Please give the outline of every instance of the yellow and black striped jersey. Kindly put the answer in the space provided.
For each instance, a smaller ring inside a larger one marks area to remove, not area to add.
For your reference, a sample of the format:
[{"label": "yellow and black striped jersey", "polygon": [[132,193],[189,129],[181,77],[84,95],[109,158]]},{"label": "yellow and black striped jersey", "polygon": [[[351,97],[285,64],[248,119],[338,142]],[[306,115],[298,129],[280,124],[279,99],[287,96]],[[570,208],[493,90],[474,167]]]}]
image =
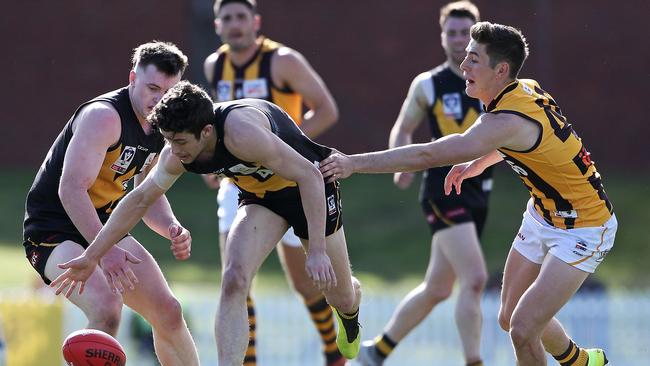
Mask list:
[{"label": "yellow and black striped jersey", "polygon": [[507,113],[515,115],[537,124],[541,130],[535,145],[526,151],[516,151],[502,147],[498,149],[506,161],[520,177],[532,196],[535,209],[546,222],[556,227],[564,229],[601,226],[612,216],[612,206],[607,197],[600,176],[588,152],[557,104],[550,94],[541,89],[537,81],[526,79],[516,80],[506,86],[486,108],[489,113]]},{"label": "yellow and black striped jersey", "polygon": [[221,177],[228,177],[236,184],[241,191],[255,195],[260,198],[264,198],[268,195],[274,195],[288,188],[297,188],[297,183],[283,178],[256,162],[250,162],[244,161],[231,154],[227,149],[224,143],[224,125],[227,115],[233,110],[238,108],[249,107],[255,108],[265,114],[270,123],[272,132],[293,149],[309,161],[316,164],[331,154],[331,148],[315,143],[302,133],[286,112],[281,109],[276,105],[263,100],[255,99],[243,99],[245,100],[215,104],[215,116],[214,125],[218,137],[213,157],[209,160],[203,161],[197,161],[187,164],[183,164],[187,171],[199,174],[215,174]]},{"label": "yellow and black striped jersey", "polygon": [[215,101],[220,102],[249,98],[263,99],[278,105],[287,112],[299,126],[302,121],[302,97],[287,87],[283,88],[276,86],[271,75],[271,64],[273,56],[283,45],[264,37],[260,37],[260,45],[255,54],[247,63],[239,67],[232,64],[230,53],[230,46],[226,44],[222,45],[217,51],[218,58],[215,63],[213,78],[211,82],[212,91]]},{"label": "yellow and black striped jersey", "polygon": [[136,175],[152,163],[164,145],[164,140],[161,134],[156,131],[146,135],[134,112],[129,97],[128,86],[100,96],[79,106],[56,139],[39,170],[27,197],[24,225],[24,239],[36,242],[46,241],[53,233],[64,234],[77,238],[83,246],[87,244],[74,225],[65,210],[59,198],[58,191],[66,152],[73,135],[72,125],[80,110],[88,104],[100,101],[110,103],[119,114],[121,122],[121,134],[118,141],[108,149],[95,181],[88,191],[89,196],[101,222],[105,223],[114,208],[126,193],[128,182]]}]

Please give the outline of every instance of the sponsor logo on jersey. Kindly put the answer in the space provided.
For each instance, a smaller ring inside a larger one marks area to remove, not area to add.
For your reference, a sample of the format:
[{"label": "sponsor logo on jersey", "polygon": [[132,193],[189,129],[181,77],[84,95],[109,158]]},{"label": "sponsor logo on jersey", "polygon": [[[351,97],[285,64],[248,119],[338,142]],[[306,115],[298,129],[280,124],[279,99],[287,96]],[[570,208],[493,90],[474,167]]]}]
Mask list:
[{"label": "sponsor logo on jersey", "polygon": [[128,169],[129,166],[133,160],[135,156],[136,152],[136,147],[130,146],[125,146],[125,147],[120,156],[112,165],[110,169],[120,174],[124,174]]},{"label": "sponsor logo on jersey", "polygon": [[530,95],[534,94],[533,93],[533,90],[526,84],[522,82],[521,84],[524,91],[525,92]]},{"label": "sponsor logo on jersey", "polygon": [[269,96],[267,81],[266,79],[255,79],[251,80],[243,80],[243,96],[246,98],[256,98],[261,99],[265,98]]},{"label": "sponsor logo on jersey", "polygon": [[572,219],[578,218],[578,215],[576,210],[570,210],[566,211],[555,211],[553,212],[556,217],[567,218],[574,218]]}]

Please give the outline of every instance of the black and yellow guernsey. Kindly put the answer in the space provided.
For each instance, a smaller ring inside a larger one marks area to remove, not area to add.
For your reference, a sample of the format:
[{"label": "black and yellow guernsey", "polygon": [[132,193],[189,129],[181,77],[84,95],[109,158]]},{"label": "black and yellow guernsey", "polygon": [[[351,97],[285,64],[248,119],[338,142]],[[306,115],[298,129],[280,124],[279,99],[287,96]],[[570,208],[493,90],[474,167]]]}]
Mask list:
[{"label": "black and yellow guernsey", "polygon": [[595,166],[590,154],[552,96],[541,88],[534,79],[518,79],[506,86],[486,108],[487,113],[500,114],[512,114],[536,124],[540,130],[540,134],[534,146],[525,151],[516,151],[502,147],[497,150],[519,176],[530,193],[537,213],[549,224],[557,228],[566,229],[601,226],[613,215],[613,209],[602,184],[602,179]]},{"label": "black and yellow guernsey", "polygon": [[258,39],[260,45],[252,58],[243,65],[238,67],[232,63],[230,46],[226,44],[222,45],[216,52],[218,56],[214,68],[214,76],[211,82],[211,89],[217,102],[222,102],[245,98],[263,99],[273,103],[285,110],[299,126],[302,122],[302,96],[292,90],[288,86],[282,87],[275,85],[271,73],[271,66],[273,57],[283,45],[262,36]]},{"label": "black and yellow guernsey", "polygon": [[121,134],[119,140],[106,151],[106,155],[95,181],[88,191],[91,200],[102,223],[107,221],[111,212],[126,193],[128,183],[131,179],[154,161],[164,145],[164,140],[161,134],[156,132],[146,135],[134,112],[129,98],[128,86],[97,97],[79,106],[53,144],[39,170],[27,197],[24,225],[24,241],[33,245],[53,245],[65,240],[73,240],[87,247],[87,242],[75,227],[62,205],[58,193],[64,158],[73,133],[72,124],[81,109],[92,102],[106,102],[111,104],[119,114],[121,122]]},{"label": "black and yellow guernsey", "polygon": [[232,110],[247,107],[255,108],[264,114],[269,120],[272,132],[301,155],[316,165],[330,154],[332,149],[314,142],[304,135],[287,113],[276,105],[260,99],[242,99],[235,101],[215,104],[215,117],[214,124],[217,134],[217,141],[214,154],[211,160],[193,162],[184,166],[187,171],[200,174],[216,174],[221,177],[231,178],[241,191],[262,198],[274,195],[287,189],[296,188],[297,183],[283,178],[256,162],[247,162],[236,157],[227,150],[223,140],[224,132],[224,124],[227,116]]},{"label": "black and yellow guernsey", "polygon": [[[429,106],[427,113],[432,139],[438,139],[456,133],[462,134],[475,123],[481,112],[482,107],[479,100],[468,96],[465,91],[465,80],[453,72],[449,66],[445,63],[431,70],[431,76],[429,80],[433,85],[435,96],[433,103]],[[447,166],[427,169],[424,173],[420,193],[420,200],[445,198],[444,189],[444,181],[452,166]],[[463,183],[462,195],[467,205],[483,206],[487,205],[487,198],[488,192],[484,190],[483,183],[492,178],[492,169],[488,168],[481,175],[467,179]]]}]

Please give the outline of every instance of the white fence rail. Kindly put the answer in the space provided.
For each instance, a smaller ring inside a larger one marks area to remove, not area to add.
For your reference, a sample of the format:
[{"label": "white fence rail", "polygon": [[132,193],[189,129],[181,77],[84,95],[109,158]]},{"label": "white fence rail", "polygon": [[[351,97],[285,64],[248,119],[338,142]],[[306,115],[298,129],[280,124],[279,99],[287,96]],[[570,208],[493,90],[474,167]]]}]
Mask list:
[{"label": "white fence rail", "polygon": [[[650,293],[625,293],[609,294],[579,294],[560,312],[559,317],[569,333],[579,345],[604,348],[613,366],[650,366]],[[320,340],[301,301],[289,293],[256,295],[257,320],[258,366],[300,366],[323,365],[324,361],[320,349]],[[460,344],[454,322],[453,309],[455,298],[436,307],[427,319],[398,346],[385,365],[389,366],[408,365],[464,365]],[[205,293],[198,295],[182,296],[181,300],[199,351],[202,365],[211,366],[217,365],[213,328],[217,299],[207,297]],[[498,294],[493,292],[485,295],[483,302],[484,323],[482,348],[485,364],[493,366],[515,365],[508,335],[498,327],[497,316],[499,303]],[[390,317],[402,295],[392,294],[365,294],[360,317],[364,339],[374,338],[381,330]],[[127,334],[131,312],[125,309],[124,320],[118,339],[125,346],[130,365],[146,366],[149,362],[137,354],[134,343]],[[66,306],[64,323],[66,333],[84,326],[84,316],[71,306]],[[549,357],[549,365],[557,364]]]}]

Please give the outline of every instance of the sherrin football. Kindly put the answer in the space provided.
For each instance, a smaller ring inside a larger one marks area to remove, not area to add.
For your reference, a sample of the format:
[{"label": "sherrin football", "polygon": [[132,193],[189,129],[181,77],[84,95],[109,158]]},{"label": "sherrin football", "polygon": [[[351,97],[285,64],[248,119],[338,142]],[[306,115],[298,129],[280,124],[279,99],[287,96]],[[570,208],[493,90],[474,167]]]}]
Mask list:
[{"label": "sherrin football", "polygon": [[67,336],[62,346],[63,356],[68,366],[124,366],[126,363],[126,356],[124,350],[117,340],[110,335],[102,331],[93,329],[83,329],[74,332]]}]

